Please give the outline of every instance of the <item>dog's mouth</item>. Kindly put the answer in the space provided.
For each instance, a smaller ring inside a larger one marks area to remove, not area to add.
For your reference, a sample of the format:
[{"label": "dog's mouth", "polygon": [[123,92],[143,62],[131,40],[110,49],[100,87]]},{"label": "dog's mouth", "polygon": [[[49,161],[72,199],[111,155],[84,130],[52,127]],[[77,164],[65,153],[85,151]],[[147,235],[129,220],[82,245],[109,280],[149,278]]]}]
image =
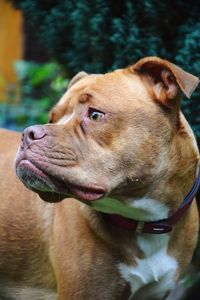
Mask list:
[{"label": "dog's mouth", "polygon": [[97,200],[105,196],[106,192],[105,188],[96,185],[92,185],[88,186],[89,185],[74,184],[67,180],[58,178],[49,174],[46,170],[44,170],[39,166],[34,163],[28,160],[24,159],[17,163],[16,167],[16,171],[18,176],[23,183],[30,189],[35,192],[39,194],[42,199],[48,202],[59,202],[65,198],[74,197],[84,202],[93,201]]}]

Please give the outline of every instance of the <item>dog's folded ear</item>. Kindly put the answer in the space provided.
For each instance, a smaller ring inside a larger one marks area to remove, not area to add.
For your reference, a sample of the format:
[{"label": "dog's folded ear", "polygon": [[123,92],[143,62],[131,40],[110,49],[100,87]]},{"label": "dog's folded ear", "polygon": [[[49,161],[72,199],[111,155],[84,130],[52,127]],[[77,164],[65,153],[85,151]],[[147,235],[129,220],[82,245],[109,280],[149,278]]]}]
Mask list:
[{"label": "dog's folded ear", "polygon": [[77,82],[83,78],[89,75],[85,72],[83,71],[82,71],[78,73],[71,79],[71,80],[68,85],[68,90],[70,88]]},{"label": "dog's folded ear", "polygon": [[136,73],[141,76],[148,89],[153,95],[154,99],[159,101],[164,104],[170,107],[173,106],[173,100],[178,98],[180,90],[189,98],[198,85],[199,83],[199,79],[191,74],[183,70],[179,67],[174,64],[162,59],[158,57],[147,57],[140,60],[134,65],[129,68],[130,71]]}]

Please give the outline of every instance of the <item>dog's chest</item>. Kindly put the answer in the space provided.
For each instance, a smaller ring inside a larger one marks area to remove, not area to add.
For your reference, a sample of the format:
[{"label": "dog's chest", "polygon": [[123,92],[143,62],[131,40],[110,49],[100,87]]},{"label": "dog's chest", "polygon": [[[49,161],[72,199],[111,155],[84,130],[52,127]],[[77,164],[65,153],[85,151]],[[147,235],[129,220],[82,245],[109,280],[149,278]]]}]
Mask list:
[{"label": "dog's chest", "polygon": [[167,234],[162,235],[142,234],[143,235],[138,235],[137,240],[140,248],[144,254],[144,258],[140,259],[136,258],[137,266],[132,266],[121,263],[118,266],[122,277],[129,283],[131,287],[132,297],[138,291],[143,289],[140,288],[144,287],[143,299],[146,299],[154,297],[162,298],[166,293],[169,290],[173,287],[174,283],[174,278],[177,268],[177,261],[172,257],[168,255],[167,250],[169,239],[169,235]]}]

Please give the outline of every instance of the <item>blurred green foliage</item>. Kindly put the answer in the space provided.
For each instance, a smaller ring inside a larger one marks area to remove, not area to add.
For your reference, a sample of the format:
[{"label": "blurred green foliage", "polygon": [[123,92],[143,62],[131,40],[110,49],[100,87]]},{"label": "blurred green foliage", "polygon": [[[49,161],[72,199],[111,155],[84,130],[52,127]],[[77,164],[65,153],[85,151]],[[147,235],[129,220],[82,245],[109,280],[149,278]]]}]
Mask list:
[{"label": "blurred green foliage", "polygon": [[22,61],[16,61],[15,67],[19,80],[20,80],[22,103],[16,104],[12,93],[8,93],[8,98],[6,103],[1,105],[0,108],[1,115],[4,116],[1,120],[1,126],[13,128],[20,130],[30,125],[40,123],[46,123],[48,120],[48,112],[52,107],[59,99],[66,89],[68,84],[68,80],[64,76],[60,66],[56,63],[46,63],[40,64],[32,62]]},{"label": "blurred green foliage", "polygon": [[[195,0],[188,1],[180,0],[175,1],[169,0],[164,1],[152,0],[143,0],[139,1],[127,0],[121,0],[117,1],[111,0],[78,0],[74,1],[64,0],[48,0],[43,1],[37,0],[9,0],[17,7],[23,11],[27,25],[33,28],[37,28],[36,33],[38,38],[46,49],[51,57],[57,60],[68,73],[70,77],[81,70],[93,73],[100,73],[119,68],[132,64],[140,58],[149,55],[157,55],[165,58],[179,65],[186,70],[198,76],[200,68],[200,8],[199,1]],[[192,125],[198,138],[200,138],[200,116],[199,112],[200,108],[200,92],[196,92],[191,101],[183,100],[183,108],[187,118]]]}]

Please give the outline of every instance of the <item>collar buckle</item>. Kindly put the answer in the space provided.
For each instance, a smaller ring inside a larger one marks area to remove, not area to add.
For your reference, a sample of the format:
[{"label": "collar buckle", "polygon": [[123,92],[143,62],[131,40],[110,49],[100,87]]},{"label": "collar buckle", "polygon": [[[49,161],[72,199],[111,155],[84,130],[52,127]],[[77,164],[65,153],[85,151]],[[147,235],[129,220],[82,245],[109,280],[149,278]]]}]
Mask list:
[{"label": "collar buckle", "polygon": [[144,226],[145,222],[143,221],[138,221],[137,224],[135,231],[139,234],[141,234],[143,231]]}]

